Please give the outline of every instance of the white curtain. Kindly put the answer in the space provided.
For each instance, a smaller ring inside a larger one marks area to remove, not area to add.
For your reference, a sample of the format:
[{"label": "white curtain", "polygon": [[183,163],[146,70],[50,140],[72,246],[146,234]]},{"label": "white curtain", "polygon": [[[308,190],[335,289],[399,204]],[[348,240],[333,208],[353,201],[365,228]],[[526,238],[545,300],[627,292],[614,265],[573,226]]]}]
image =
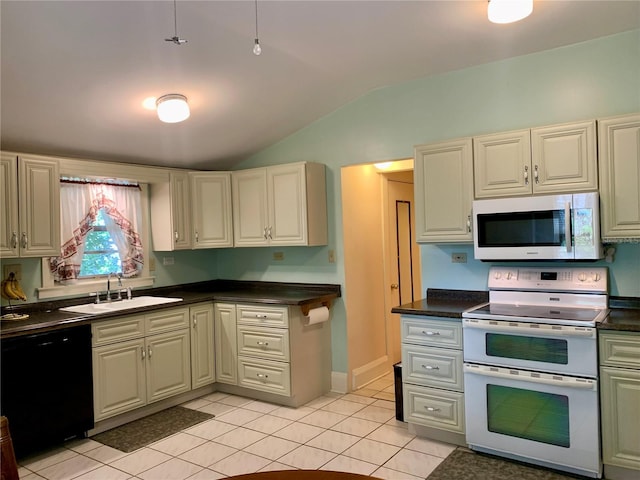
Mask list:
[{"label": "white curtain", "polygon": [[56,281],[68,281],[77,279],[80,273],[85,241],[100,208],[105,210],[105,225],[118,249],[122,267],[122,274],[126,277],[134,276],[141,272],[144,263],[142,245],[140,234],[142,223],[140,191],[137,187],[89,183],[70,183],[64,182],[60,184],[61,212],[61,235],[63,242],[60,256],[50,258],[50,268]]}]

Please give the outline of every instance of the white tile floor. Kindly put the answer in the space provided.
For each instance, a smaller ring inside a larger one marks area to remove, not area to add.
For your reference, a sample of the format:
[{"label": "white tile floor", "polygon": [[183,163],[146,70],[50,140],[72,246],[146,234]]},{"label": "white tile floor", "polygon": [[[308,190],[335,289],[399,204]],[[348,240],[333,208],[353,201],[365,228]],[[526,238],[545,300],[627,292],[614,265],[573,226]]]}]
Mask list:
[{"label": "white tile floor", "polygon": [[214,393],[184,404],[184,406],[215,414],[215,418],[184,430],[174,435],[128,454],[88,439],[76,440],[44,454],[21,460],[19,472],[21,480],[124,480],[131,479],[154,480],[211,480],[263,470],[300,469],[316,469],[346,471],[387,479],[402,480],[425,479],[442,460],[454,450],[454,446],[418,438],[408,432],[406,423],[395,420],[393,375],[389,374],[354,393],[345,395],[331,394],[321,397],[300,408],[294,409],[222,393]]}]

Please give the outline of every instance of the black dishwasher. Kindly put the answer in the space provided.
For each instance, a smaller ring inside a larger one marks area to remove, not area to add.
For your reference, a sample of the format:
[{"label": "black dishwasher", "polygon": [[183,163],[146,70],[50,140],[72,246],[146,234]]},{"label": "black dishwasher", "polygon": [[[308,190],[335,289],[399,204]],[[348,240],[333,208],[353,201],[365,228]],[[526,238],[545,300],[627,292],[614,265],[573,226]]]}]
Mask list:
[{"label": "black dishwasher", "polygon": [[1,346],[0,408],[1,414],[7,417],[16,456],[20,457],[71,438],[82,435],[94,426],[93,415],[92,359],[91,344],[91,325],[83,325],[46,332],[4,339],[0,342]]}]

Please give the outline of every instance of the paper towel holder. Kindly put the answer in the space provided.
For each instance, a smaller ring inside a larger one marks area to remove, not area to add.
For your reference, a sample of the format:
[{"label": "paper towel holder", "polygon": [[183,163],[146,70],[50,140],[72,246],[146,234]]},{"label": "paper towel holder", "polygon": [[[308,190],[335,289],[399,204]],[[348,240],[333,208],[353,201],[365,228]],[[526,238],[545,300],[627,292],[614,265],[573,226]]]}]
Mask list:
[{"label": "paper towel holder", "polygon": [[[313,304],[304,304],[306,305],[301,305],[301,311],[303,315],[304,316],[308,316]],[[321,303],[321,304],[329,309],[331,308],[331,300],[326,300],[322,302]]]}]

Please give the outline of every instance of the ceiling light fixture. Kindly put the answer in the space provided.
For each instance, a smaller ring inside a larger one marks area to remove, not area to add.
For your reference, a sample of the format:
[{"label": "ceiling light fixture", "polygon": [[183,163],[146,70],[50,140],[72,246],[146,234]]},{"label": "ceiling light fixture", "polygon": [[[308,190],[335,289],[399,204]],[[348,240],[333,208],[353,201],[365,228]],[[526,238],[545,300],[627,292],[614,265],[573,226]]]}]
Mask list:
[{"label": "ceiling light fixture", "polygon": [[190,111],[187,99],[184,95],[178,94],[167,94],[157,99],[156,104],[158,117],[162,122],[169,123],[177,123],[186,120],[190,115]]},{"label": "ceiling light fixture", "polygon": [[177,32],[177,11],[176,0],[174,0],[174,36],[170,38],[165,38],[165,41],[172,42],[177,45],[181,45],[188,42],[186,41],[188,40],[180,38]]},{"label": "ceiling light fixture", "polygon": [[258,15],[257,0],[254,0],[255,8],[255,36],[254,43],[253,52],[256,56],[260,55],[262,51],[261,46],[259,41],[258,30]]},{"label": "ceiling light fixture", "polygon": [[533,9],[533,0],[488,0],[488,18],[491,22],[496,23],[503,24],[515,22],[524,19],[532,13]]}]

